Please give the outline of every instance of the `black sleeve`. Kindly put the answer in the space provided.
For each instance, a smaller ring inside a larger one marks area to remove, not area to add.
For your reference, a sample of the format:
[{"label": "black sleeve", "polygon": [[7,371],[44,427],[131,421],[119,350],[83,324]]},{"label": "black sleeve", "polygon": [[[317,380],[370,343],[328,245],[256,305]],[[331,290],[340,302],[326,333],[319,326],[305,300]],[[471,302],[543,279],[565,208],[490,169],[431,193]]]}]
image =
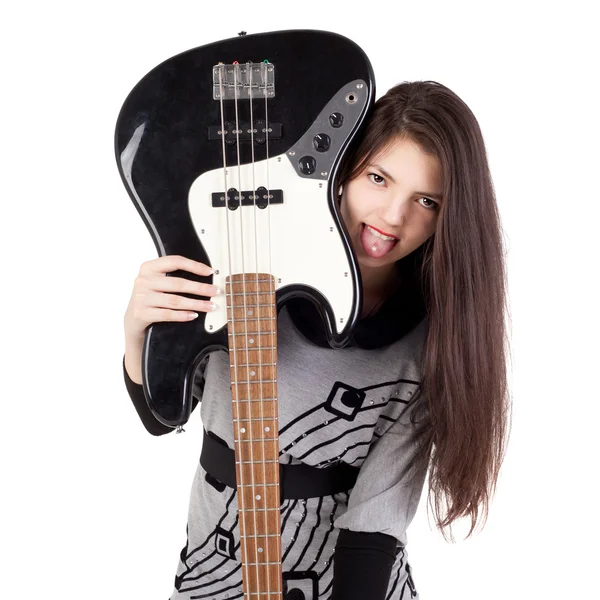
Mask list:
[{"label": "black sleeve", "polygon": [[377,532],[356,532],[341,528],[337,541],[334,554],[332,593],[331,600],[385,600],[387,592],[391,571],[395,561],[397,542],[395,537]]},{"label": "black sleeve", "polygon": [[[126,388],[140,419],[148,432],[155,436],[167,434],[175,429],[163,424],[155,418],[147,404],[142,385],[134,382],[129,376],[125,367],[125,356],[123,356],[122,366]],[[192,398],[192,412],[200,400],[195,394]],[[201,389],[201,385],[194,385],[195,390]]]}]

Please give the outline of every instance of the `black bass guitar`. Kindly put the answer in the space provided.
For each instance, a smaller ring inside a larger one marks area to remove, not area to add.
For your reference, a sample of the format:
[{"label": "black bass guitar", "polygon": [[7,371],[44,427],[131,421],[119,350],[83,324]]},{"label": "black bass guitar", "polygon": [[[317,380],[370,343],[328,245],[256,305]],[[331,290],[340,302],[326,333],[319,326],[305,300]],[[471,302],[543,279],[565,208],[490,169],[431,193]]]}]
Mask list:
[{"label": "black bass guitar", "polygon": [[335,182],[340,160],[361,127],[374,99],[374,77],[369,60],[357,45],[343,36],[327,32],[297,30],[245,35],[189,50],[166,60],[143,77],[126,98],[116,123],[115,148],[119,172],[128,192],[153,239],[159,255],[179,254],[210,265],[216,273],[209,279],[178,271],[171,275],[213,283],[227,293],[213,298],[218,309],[187,323],[155,323],[147,329],[143,350],[143,386],[150,410],[162,424],[179,428],[189,420],[194,372],[206,353],[218,348],[229,349],[232,365],[232,389],[251,385],[249,392],[273,381],[276,362],[276,310],[288,297],[302,295],[313,301],[321,313],[331,347],[345,346],[361,311],[360,277],[357,264],[337,208]]},{"label": "black bass guitar", "polygon": [[291,296],[302,295],[312,300],[321,311],[330,345],[340,347],[348,341],[361,309],[360,278],[356,260],[339,214],[334,190],[340,161],[372,105],[374,92],[373,74],[368,59],[354,43],[339,35],[314,31],[290,31],[243,36],[197,48],[171,58],[148,73],[129,94],[118,117],[115,142],[118,167],[128,191],[153,238],[160,255],[180,254],[213,266],[212,282],[227,293],[214,299],[219,308],[188,323],[155,323],[147,329],[143,350],[143,386],[150,409],[161,422],[179,429],[189,419],[194,372],[205,355],[218,347],[228,349],[230,358],[236,480],[243,592],[244,600],[273,600],[289,598],[282,572],[277,377],[277,308]]}]

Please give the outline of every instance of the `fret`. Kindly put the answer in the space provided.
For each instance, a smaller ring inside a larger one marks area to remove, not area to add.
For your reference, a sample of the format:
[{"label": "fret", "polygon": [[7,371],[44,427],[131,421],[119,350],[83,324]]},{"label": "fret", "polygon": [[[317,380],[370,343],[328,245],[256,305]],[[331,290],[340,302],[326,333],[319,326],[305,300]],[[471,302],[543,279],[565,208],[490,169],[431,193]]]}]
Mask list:
[{"label": "fret", "polygon": [[267,441],[271,441],[278,440],[278,437],[272,437],[274,438],[268,437],[270,438],[265,438],[243,439],[235,439],[234,442],[237,443],[255,443]]},{"label": "fret", "polygon": [[246,284],[253,283],[273,283],[273,278],[260,279],[256,279],[251,273],[244,273],[244,281],[235,281],[231,282],[228,278],[227,285],[241,285],[245,282]]},{"label": "fret", "polygon": [[[279,474],[279,463],[278,461],[268,464],[254,464],[236,465],[236,480],[247,482],[252,481],[252,476],[256,480],[274,482],[278,480]],[[260,533],[261,531],[259,527],[259,531],[251,533]],[[276,531],[273,528],[272,531]]]},{"label": "fret", "polygon": [[247,350],[245,349],[252,350],[274,350],[278,347],[274,346],[260,346],[262,347],[244,348],[244,347],[232,349],[235,350]]},{"label": "fret", "polygon": [[[261,307],[272,308],[274,307],[274,303],[262,303],[254,304],[244,303],[242,304],[236,304],[232,307],[235,308],[256,307]],[[231,308],[231,305],[228,305],[228,308]]]},{"label": "fret", "polygon": [[279,459],[266,459],[268,460],[252,461],[235,461],[235,464],[254,464],[259,463],[257,464],[270,463],[279,463]]},{"label": "fret", "polygon": [[234,385],[250,384],[271,383],[276,383],[278,379],[260,379],[258,378],[254,380],[243,380],[237,381],[234,379],[231,380],[231,384]]},{"label": "fret", "polygon": [[252,488],[270,486],[279,486],[279,483],[263,483],[261,484],[238,484],[237,488],[238,487],[250,487]]},{"label": "fret", "polygon": [[240,534],[239,538],[254,538],[273,537],[280,537],[280,534],[268,534],[250,535],[246,535]]},{"label": "fret", "polygon": [[[267,456],[274,457],[278,455],[278,438],[271,438],[273,439],[257,440],[247,440],[246,443],[252,443],[261,444],[260,448],[252,448],[248,445],[244,445],[243,448],[240,448],[240,451],[244,452],[248,452],[254,450],[258,453],[263,453],[263,456]],[[248,458],[248,454],[246,456],[240,458]],[[240,443],[238,439],[235,443]],[[259,459],[255,462],[261,462]]]},{"label": "fret", "polygon": [[229,336],[237,336],[255,334],[264,335],[271,334],[275,334],[278,332],[276,331],[263,331],[261,330],[260,332],[256,331],[247,331],[236,333],[228,333]]},{"label": "fret", "polygon": [[[242,317],[238,318],[234,318],[232,319],[230,318],[229,320],[234,323],[244,322],[249,321],[247,322],[264,321],[273,321],[274,317]],[[240,308],[238,307],[236,306],[236,308]]]},{"label": "fret", "polygon": [[259,295],[273,295],[273,290],[261,290],[255,291],[257,290],[249,291],[244,292],[233,292],[233,293],[228,291],[226,292],[226,296],[238,296]]},{"label": "fret", "polygon": [[275,562],[257,562],[259,563],[251,562],[246,562],[243,564],[247,565],[251,565],[253,566],[260,565],[279,565],[282,563],[279,561]]},{"label": "fret", "polygon": [[234,402],[241,403],[253,402],[270,401],[275,401],[278,399],[276,398],[270,397],[272,398],[266,398],[246,399],[237,399],[233,400]]},{"label": "fret", "polygon": [[266,420],[271,421],[278,421],[278,417],[256,417],[252,418],[234,418],[233,421],[262,421]]},{"label": "fret", "polygon": [[280,510],[279,506],[275,508],[258,508],[248,509],[238,508],[238,512],[261,512],[280,511]]}]

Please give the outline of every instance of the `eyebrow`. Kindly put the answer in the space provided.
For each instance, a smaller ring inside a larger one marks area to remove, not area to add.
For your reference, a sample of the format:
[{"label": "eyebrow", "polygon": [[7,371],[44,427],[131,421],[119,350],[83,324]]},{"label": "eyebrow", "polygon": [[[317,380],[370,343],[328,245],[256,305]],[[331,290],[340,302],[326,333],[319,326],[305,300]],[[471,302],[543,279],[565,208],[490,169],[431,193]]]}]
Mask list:
[{"label": "eyebrow", "polygon": [[[414,193],[424,196],[437,200],[441,203],[442,199],[441,194],[432,193],[417,191]],[[395,179],[387,171],[377,164],[373,164],[372,167],[378,170],[387,178],[393,183],[396,183]]]}]

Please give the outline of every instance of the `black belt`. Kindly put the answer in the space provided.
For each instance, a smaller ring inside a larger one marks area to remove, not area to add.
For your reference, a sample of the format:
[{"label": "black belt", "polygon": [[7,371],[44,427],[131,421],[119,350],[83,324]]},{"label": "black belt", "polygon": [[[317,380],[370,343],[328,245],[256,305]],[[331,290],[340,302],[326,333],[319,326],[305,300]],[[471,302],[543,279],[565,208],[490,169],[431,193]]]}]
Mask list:
[{"label": "black belt", "polygon": [[[360,468],[341,463],[325,468],[318,468],[305,465],[280,464],[280,490],[281,502],[285,499],[302,499],[325,496],[347,491],[354,487]],[[202,446],[200,461],[202,468],[210,475],[229,487],[236,489],[235,452],[218,439],[205,430]]]}]

